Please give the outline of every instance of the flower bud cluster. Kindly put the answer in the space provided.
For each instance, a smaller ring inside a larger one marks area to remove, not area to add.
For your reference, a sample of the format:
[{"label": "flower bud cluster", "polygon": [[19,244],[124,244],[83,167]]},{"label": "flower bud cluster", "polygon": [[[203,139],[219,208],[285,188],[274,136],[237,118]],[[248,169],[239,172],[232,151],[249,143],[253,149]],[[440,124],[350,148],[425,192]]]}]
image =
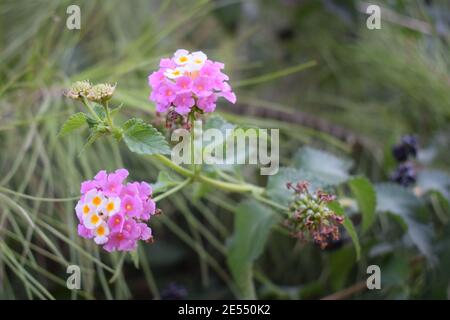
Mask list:
[{"label": "flower bud cluster", "polygon": [[329,242],[338,240],[340,237],[339,225],[343,224],[344,217],[338,215],[328,208],[327,204],[335,199],[335,196],[331,195],[320,190],[310,194],[308,182],[304,181],[296,184],[288,183],[287,188],[294,191],[295,197],[289,208],[289,215],[284,224],[290,231],[293,236],[302,240],[311,239],[323,249],[326,248]]}]

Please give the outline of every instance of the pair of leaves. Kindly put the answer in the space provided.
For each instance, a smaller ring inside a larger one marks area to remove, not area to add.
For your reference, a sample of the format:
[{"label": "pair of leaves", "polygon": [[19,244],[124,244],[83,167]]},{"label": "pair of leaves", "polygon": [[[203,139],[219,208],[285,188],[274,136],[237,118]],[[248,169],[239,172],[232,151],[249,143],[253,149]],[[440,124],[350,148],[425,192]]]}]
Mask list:
[{"label": "pair of leaves", "polygon": [[[58,136],[63,137],[77,130],[82,128],[87,125],[91,128],[89,136],[86,142],[80,152],[80,156],[84,151],[84,150],[97,140],[100,137],[106,133],[101,130],[97,128],[99,122],[90,117],[83,112],[79,112],[72,115],[67,119],[60,130]],[[100,113],[96,111],[97,115]]]},{"label": "pair of leaves", "polygon": [[[119,134],[114,136],[119,139],[122,138],[130,150],[131,151],[140,154],[145,154],[149,155],[154,154],[166,154],[170,153],[170,148],[166,140],[159,131],[152,126],[139,119],[134,118],[129,120],[118,130]],[[87,142],[84,148],[92,144],[99,137],[108,133],[105,129],[101,127],[101,122],[90,117],[82,112],[71,115],[63,125],[59,133],[60,137],[64,136],[87,125],[91,128],[91,132]],[[93,109],[100,119],[104,119],[106,116],[104,109],[99,105],[95,105]],[[112,113],[116,114],[121,107],[120,106],[112,110]]]},{"label": "pair of leaves", "polygon": [[271,228],[277,221],[276,215],[272,210],[261,204],[253,200],[248,200],[241,203],[235,210],[234,231],[229,247],[227,262],[240,293],[244,299],[255,299],[256,297],[253,281],[253,263],[262,253]]}]

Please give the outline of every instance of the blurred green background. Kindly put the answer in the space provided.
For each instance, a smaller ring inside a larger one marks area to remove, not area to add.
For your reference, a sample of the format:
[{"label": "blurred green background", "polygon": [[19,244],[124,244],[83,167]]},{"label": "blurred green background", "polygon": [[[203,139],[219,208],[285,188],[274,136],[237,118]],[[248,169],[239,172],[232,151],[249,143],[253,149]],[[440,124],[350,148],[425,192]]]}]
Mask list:
[{"label": "blurred green background", "polygon": [[[403,134],[416,134],[420,143],[419,166],[449,171],[450,71],[449,67],[450,5],[447,1],[370,1],[382,6],[382,29],[367,30],[363,0],[246,0],[239,1],[149,0],[111,1],[1,0],[0,8],[0,298],[73,298],[86,299],[171,298],[178,297],[208,299],[233,298],[232,279],[225,262],[227,240],[233,232],[233,211],[240,197],[232,194],[210,193],[201,197],[202,191],[194,186],[157,205],[164,210],[164,217],[151,219],[156,241],[153,245],[141,245],[135,258],[118,254],[106,254],[92,242],[79,238],[76,231],[75,202],[69,198],[78,196],[80,183],[102,169],[128,168],[132,178],[155,182],[159,165],[130,153],[111,139],[101,139],[79,156],[86,133],[58,139],[57,132],[66,117],[81,107],[62,96],[63,90],[76,80],[118,83],[114,104],[124,102],[124,117],[139,116],[149,123],[154,119],[154,106],[148,99],[147,76],[156,69],[160,58],[172,54],[176,49],[201,50],[214,60],[223,61],[238,98],[236,107],[221,101],[217,111],[230,122],[281,129],[280,153],[282,164],[287,165],[298,147],[309,145],[355,160],[354,173],[367,175],[374,182],[387,181],[396,165],[389,151]],[[315,245],[298,243],[281,232],[272,232],[263,255],[254,266],[259,297],[292,299],[333,297],[367,299],[450,298],[450,235],[447,184],[444,189],[427,200],[428,218],[434,227],[431,243],[436,260],[432,262],[406,241],[399,222],[383,214],[369,232],[359,236],[363,250],[362,259],[356,263],[351,242],[345,239],[333,249],[322,251]],[[365,291],[366,267],[371,264],[380,264],[383,273],[382,290]],[[67,264],[80,264],[83,273],[82,290],[70,291],[65,286]],[[81,30],[67,30],[66,9],[72,3],[81,7]],[[264,184],[263,177],[252,182]]]}]

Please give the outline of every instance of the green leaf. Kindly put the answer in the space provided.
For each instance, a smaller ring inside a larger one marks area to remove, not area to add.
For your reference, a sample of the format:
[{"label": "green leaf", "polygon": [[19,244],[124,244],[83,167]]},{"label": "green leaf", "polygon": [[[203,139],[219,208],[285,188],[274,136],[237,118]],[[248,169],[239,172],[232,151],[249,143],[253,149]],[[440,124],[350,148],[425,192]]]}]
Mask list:
[{"label": "green leaf", "polygon": [[351,220],[348,216],[346,216],[345,211],[337,201],[333,201],[328,204],[328,207],[336,213],[337,215],[345,217],[343,224],[343,226],[346,230],[347,232],[350,236],[354,245],[356,254],[356,260],[360,260],[361,249],[360,242],[359,244],[359,239],[352,221]]},{"label": "green leaf", "polygon": [[409,190],[396,184],[390,183],[380,183],[375,186],[376,191],[377,195],[377,205],[376,210],[379,212],[390,212],[399,215],[403,218],[410,217],[413,212],[419,207],[423,206],[422,200],[418,198]]},{"label": "green leaf", "polygon": [[102,106],[102,105],[95,103],[94,102],[93,108],[94,112],[98,115],[99,118],[103,120],[106,119],[106,114],[105,107]]},{"label": "green leaf", "polygon": [[227,261],[229,267],[243,299],[255,299],[256,295],[252,279],[253,277],[252,271],[254,262],[262,253],[271,228],[277,221],[276,217],[273,211],[257,202],[253,200],[248,200],[243,202],[237,207],[235,212],[234,233],[230,243]]},{"label": "green leaf", "polygon": [[170,148],[166,140],[162,134],[152,126],[139,119],[134,118],[127,121],[123,126],[123,138],[130,151],[140,154],[145,154],[149,155],[154,154],[170,154]]},{"label": "green leaf", "polygon": [[87,124],[87,117],[85,113],[80,112],[72,115],[66,120],[61,129],[58,135],[60,137],[62,137],[71,132],[82,127],[83,126]]},{"label": "green leaf", "polygon": [[81,156],[88,147],[92,145],[95,141],[103,135],[104,135],[103,133],[96,131],[92,131],[89,136],[86,143],[84,145],[78,155],[79,156]]},{"label": "green leaf", "polygon": [[222,117],[218,115],[211,115],[206,121],[203,129],[205,130],[213,128],[218,129],[225,134],[227,129],[234,129],[235,127],[236,126],[230,123]]},{"label": "green leaf", "polygon": [[[257,143],[262,138],[263,131],[256,127],[238,127],[222,118],[221,116],[213,115],[206,120],[203,130],[214,129],[219,130],[222,134],[223,139],[218,139],[216,140],[211,138],[207,139],[204,136],[203,143],[203,149],[208,148],[209,151],[222,149],[224,159],[226,155],[227,157],[226,150],[227,143],[232,143],[236,147],[236,141],[245,141],[245,148],[238,148],[233,150],[234,164],[218,164],[214,165],[214,168],[218,168],[223,171],[233,172],[241,165],[249,163],[250,156],[254,156],[253,160],[257,158],[257,147],[249,144],[250,137],[255,137]],[[204,170],[215,171],[210,166],[206,166]]]},{"label": "green leaf", "polygon": [[205,123],[203,129],[205,131],[211,129],[217,129],[222,133],[222,137],[224,137],[223,141],[215,141],[207,140],[203,136],[203,144],[202,142],[203,148],[207,146],[216,149],[214,148],[224,147],[224,157],[225,155],[225,147],[227,140],[231,138],[233,131],[235,127],[234,125],[228,122],[220,116],[216,115],[212,115],[214,116],[209,117]]},{"label": "green leaf", "polygon": [[356,177],[351,179],[348,183],[350,188],[358,203],[359,210],[361,211],[362,217],[362,231],[365,232],[371,227],[375,220],[376,199],[376,195],[374,187],[368,179],[364,177]]},{"label": "green leaf", "polygon": [[310,183],[311,190],[314,190],[318,188],[324,188],[326,185],[326,183],[317,179],[313,174],[304,170],[291,168],[283,167],[279,169],[278,173],[269,177],[267,187],[267,194],[275,201],[283,205],[288,206],[291,201],[292,201],[293,193],[292,191],[288,190],[286,184],[289,182],[295,183],[306,180]]},{"label": "green leaf", "polygon": [[444,171],[438,170],[429,170],[425,169],[420,171],[417,176],[417,184],[416,184],[419,188],[421,192],[426,193],[430,191],[436,191],[441,193],[445,197],[450,200],[450,193],[449,189],[450,185],[450,175]]},{"label": "green leaf", "polygon": [[111,110],[110,111],[110,116],[113,118],[119,113],[123,106],[123,103],[120,104],[120,105],[115,108]]},{"label": "green leaf", "polygon": [[160,193],[165,191],[174,186],[178,185],[181,181],[178,179],[173,178],[167,171],[160,171],[156,182],[153,186],[153,192],[156,193]]},{"label": "green leaf", "polygon": [[424,209],[424,205],[423,201],[415,196],[412,192],[405,188],[395,184],[389,183],[384,183],[375,185],[377,196],[377,212],[388,212],[395,215],[397,218],[402,220],[402,224],[407,228],[407,232],[411,240],[421,253],[425,255],[432,263],[436,260],[432,249],[432,226],[418,221],[414,214]]},{"label": "green leaf", "polygon": [[302,169],[308,172],[318,180],[327,185],[336,185],[344,182],[348,180],[350,176],[349,176],[348,172],[352,165],[352,161],[345,159],[339,158],[327,152],[307,147],[302,147],[296,154],[294,158],[294,167]]},{"label": "green leaf", "polygon": [[338,250],[330,253],[330,257],[329,261],[328,266],[330,270],[330,277],[329,277],[333,290],[338,290],[341,288],[345,287],[345,284],[354,266],[354,254],[353,250],[350,246],[346,246]]}]

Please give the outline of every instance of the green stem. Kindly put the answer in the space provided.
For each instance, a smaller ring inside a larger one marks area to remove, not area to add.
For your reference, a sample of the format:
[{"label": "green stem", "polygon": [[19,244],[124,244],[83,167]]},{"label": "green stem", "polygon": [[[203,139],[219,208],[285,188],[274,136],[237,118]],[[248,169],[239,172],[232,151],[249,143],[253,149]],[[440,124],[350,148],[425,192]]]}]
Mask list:
[{"label": "green stem", "polygon": [[176,172],[184,176],[189,177],[193,177],[194,175],[194,173],[180,166],[172,161],[168,158],[160,154],[158,154],[152,155],[162,163],[168,167],[172,169]]},{"label": "green stem", "polygon": [[289,210],[289,208],[264,197],[259,194],[255,194],[254,196],[256,200],[260,201],[261,202],[269,205],[277,209],[279,209],[283,211],[285,211]]},{"label": "green stem", "polygon": [[250,184],[239,184],[221,181],[199,174],[196,175],[195,173],[180,166],[176,164],[166,157],[159,154],[153,156],[165,165],[170,168],[182,175],[187,177],[191,177],[196,179],[207,184],[221,189],[227,191],[243,193],[246,192],[251,192],[255,194],[262,194],[264,190],[263,188]]},{"label": "green stem", "polygon": [[107,121],[111,131],[114,129],[114,125],[110,114],[109,103],[107,100],[104,105]]},{"label": "green stem", "polygon": [[97,120],[100,122],[102,121],[98,115],[92,108],[88,101],[87,101],[86,97],[82,96],[82,101],[83,103],[86,107],[92,114],[96,119]]},{"label": "green stem", "polygon": [[126,256],[127,252],[123,252],[121,255],[119,262],[116,267],[116,269],[113,275],[109,281],[109,283],[112,283],[116,281],[118,277],[122,274],[122,270],[123,266]]},{"label": "green stem", "polygon": [[217,187],[223,190],[242,193],[247,192],[251,192],[255,194],[260,194],[265,190],[262,188],[254,185],[248,184],[237,184],[218,180],[202,175],[198,175],[197,178],[198,180],[210,185],[213,186]]},{"label": "green stem", "polygon": [[192,181],[192,178],[188,178],[173,188],[153,198],[154,201],[157,202],[178,191],[187,185]]},{"label": "green stem", "polygon": [[0,191],[6,193],[12,194],[18,197],[31,200],[45,202],[68,202],[75,201],[80,199],[80,196],[78,196],[67,198],[49,198],[37,197],[17,192],[0,186]]},{"label": "green stem", "polygon": [[193,171],[196,172],[196,167],[194,162],[195,158],[195,134],[195,119],[193,115],[193,113],[189,114],[189,120],[191,128],[189,129],[191,130],[190,135],[190,144],[191,162]]}]

